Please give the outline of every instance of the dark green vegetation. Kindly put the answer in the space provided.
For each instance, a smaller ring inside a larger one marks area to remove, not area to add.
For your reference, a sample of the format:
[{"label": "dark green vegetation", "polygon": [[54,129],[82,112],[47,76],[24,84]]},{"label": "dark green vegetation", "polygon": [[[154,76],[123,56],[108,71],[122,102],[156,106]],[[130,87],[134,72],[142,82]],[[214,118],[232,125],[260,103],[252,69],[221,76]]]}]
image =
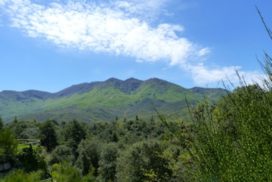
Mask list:
[{"label": "dark green vegetation", "polygon": [[82,121],[112,121],[117,117],[130,119],[135,117],[135,115],[139,115],[143,118],[149,118],[153,115],[156,115],[155,109],[169,117],[180,118],[184,118],[188,117],[187,106],[185,100],[186,97],[190,103],[194,104],[206,97],[214,101],[218,100],[223,95],[227,92],[222,89],[208,89],[200,88],[186,89],[172,83],[162,80],[156,78],[143,81],[131,78],[124,81],[112,78],[102,82],[86,83],[72,86],[57,93],[50,93],[31,90],[22,92],[8,91],[0,92],[0,114],[5,121],[12,121],[16,115],[19,119],[31,120],[35,119],[41,121],[52,119],[60,121],[65,121],[75,119]]},{"label": "dark green vegetation", "polygon": [[[170,122],[156,121],[153,119],[145,120],[138,117],[133,120],[125,121],[121,120],[110,122],[101,122],[85,123],[74,120],[69,122],[65,122],[47,121],[42,123],[33,121],[14,121],[3,126],[0,132],[0,146],[1,150],[0,157],[0,173],[4,182],[12,181],[24,181],[28,182],[45,180],[49,181],[53,180],[62,182],[99,181],[181,181],[187,177],[186,167],[191,165],[189,153],[186,147],[189,147],[191,142],[190,134],[192,126],[186,124],[182,122]],[[4,165],[8,166],[4,169]]]}]

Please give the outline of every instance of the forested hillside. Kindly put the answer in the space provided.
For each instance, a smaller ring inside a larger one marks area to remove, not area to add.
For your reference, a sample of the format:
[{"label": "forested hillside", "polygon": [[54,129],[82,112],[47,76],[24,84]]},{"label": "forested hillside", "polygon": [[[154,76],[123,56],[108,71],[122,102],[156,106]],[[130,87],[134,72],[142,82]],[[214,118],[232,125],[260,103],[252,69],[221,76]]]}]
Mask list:
[{"label": "forested hillside", "polygon": [[141,115],[142,118],[149,118],[156,115],[156,110],[163,114],[173,118],[189,118],[186,102],[186,98],[189,103],[194,104],[206,98],[215,101],[227,93],[224,89],[214,89],[198,88],[186,89],[178,85],[159,79],[155,78],[143,81],[131,78],[124,81],[112,78],[102,82],[85,83],[72,86],[56,93],[51,93],[32,90],[22,92],[8,91],[0,92],[0,116],[7,121],[11,121],[16,117],[27,120],[33,120],[44,121],[48,119],[52,119],[60,121],[65,121],[75,119],[82,121],[109,121],[113,120],[117,117],[130,119],[135,117],[135,115]]}]

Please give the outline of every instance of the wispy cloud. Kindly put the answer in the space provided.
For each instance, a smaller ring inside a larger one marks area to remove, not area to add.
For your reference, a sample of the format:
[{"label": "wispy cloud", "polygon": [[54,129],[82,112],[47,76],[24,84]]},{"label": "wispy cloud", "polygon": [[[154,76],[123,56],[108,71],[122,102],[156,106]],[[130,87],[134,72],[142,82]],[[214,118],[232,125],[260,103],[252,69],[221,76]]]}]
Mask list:
[{"label": "wispy cloud", "polygon": [[[100,3],[93,1],[69,1],[66,3],[62,3],[55,1],[47,5],[38,4],[30,0],[0,0],[1,11],[5,11],[9,16],[11,21],[11,26],[20,29],[31,37],[45,39],[61,47],[70,47],[82,50],[128,56],[146,62],[166,61],[169,65],[178,66],[184,70],[189,71],[195,81],[200,84],[204,84],[216,82],[227,77],[234,77],[235,70],[240,68],[234,66],[217,69],[210,69],[203,65],[202,61],[211,50],[207,47],[203,47],[189,40],[185,37],[180,36],[183,30],[182,25],[174,25],[166,23],[152,26],[149,19],[159,14],[161,8],[162,10],[168,0],[151,0],[147,1],[141,0],[129,0],[104,1]],[[250,77],[259,75],[254,72],[244,73]]]},{"label": "wispy cloud", "polygon": [[234,66],[215,68],[208,68],[202,64],[197,65],[189,66],[188,65],[188,70],[192,73],[194,82],[200,85],[203,85],[211,83],[217,83],[221,84],[223,80],[224,81],[230,82],[235,85],[239,85],[241,80],[246,82],[248,84],[253,84],[257,83],[261,85],[263,80],[265,79],[265,75],[259,72],[255,71],[245,71],[239,66]]},{"label": "wispy cloud", "polygon": [[60,46],[67,46],[87,50],[101,52],[105,52],[135,57],[136,59],[152,62],[162,60],[166,60],[172,65],[182,64],[187,61],[190,57],[202,55],[203,50],[187,39],[183,37],[177,37],[176,32],[183,31],[182,27],[178,25],[160,24],[155,27],[150,26],[147,22],[136,17],[131,17],[132,14],[122,10],[115,6],[117,2],[113,4],[91,4],[71,2],[66,4],[52,3],[47,7],[33,3],[28,0],[11,0],[7,5],[7,10],[11,16],[12,26],[21,29],[28,35],[32,37],[41,37],[53,42]]},{"label": "wispy cloud", "polygon": [[117,0],[119,1],[115,1],[114,6],[120,9],[125,11],[131,15],[134,16],[139,16],[148,20],[151,20],[157,17],[162,13],[166,5],[169,1],[170,0],[147,0],[149,1],[143,0],[129,0],[131,1],[125,0]]}]

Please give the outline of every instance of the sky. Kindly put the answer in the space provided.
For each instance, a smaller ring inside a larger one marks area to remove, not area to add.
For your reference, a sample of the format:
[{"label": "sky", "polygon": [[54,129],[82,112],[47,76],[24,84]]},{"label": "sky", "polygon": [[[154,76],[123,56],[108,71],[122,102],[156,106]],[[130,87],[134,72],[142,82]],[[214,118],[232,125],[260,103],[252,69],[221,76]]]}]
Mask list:
[{"label": "sky", "polygon": [[167,80],[188,88],[196,86],[207,87],[222,87],[222,81],[230,80],[234,84],[238,84],[237,70],[248,83],[260,81],[264,76],[262,69],[258,60],[262,60],[264,51],[270,53],[272,44],[261,22],[256,10],[256,5],[260,9],[268,25],[272,25],[272,0],[133,0],[0,0],[0,90],[23,90],[34,89],[55,92],[71,85],[85,82],[100,81],[113,77],[124,80],[132,77],[144,80],[155,77]]}]

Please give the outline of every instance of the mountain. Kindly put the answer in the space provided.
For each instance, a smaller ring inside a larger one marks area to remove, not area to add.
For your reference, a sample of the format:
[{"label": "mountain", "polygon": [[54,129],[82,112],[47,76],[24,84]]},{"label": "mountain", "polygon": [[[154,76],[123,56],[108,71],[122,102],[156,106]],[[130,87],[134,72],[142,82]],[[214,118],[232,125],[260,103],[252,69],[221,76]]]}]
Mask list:
[{"label": "mountain", "polygon": [[209,88],[200,88],[196,87],[191,89],[187,89],[175,84],[156,78],[149,79],[144,81],[133,78],[128,79],[123,81],[115,78],[111,78],[105,81],[77,84],[55,93],[31,90],[21,92],[11,91],[4,91],[0,92],[0,116],[6,121],[10,121],[16,116],[22,119],[29,119],[44,120],[48,119],[65,120],[77,119],[84,121],[91,121],[96,120],[106,121],[113,120],[117,117],[122,118],[131,118],[137,115],[141,117],[149,117],[157,115],[157,111],[169,117],[182,118],[188,117],[186,98],[190,104],[195,104],[205,98],[215,101],[226,94],[226,90],[218,88],[213,89]]}]

